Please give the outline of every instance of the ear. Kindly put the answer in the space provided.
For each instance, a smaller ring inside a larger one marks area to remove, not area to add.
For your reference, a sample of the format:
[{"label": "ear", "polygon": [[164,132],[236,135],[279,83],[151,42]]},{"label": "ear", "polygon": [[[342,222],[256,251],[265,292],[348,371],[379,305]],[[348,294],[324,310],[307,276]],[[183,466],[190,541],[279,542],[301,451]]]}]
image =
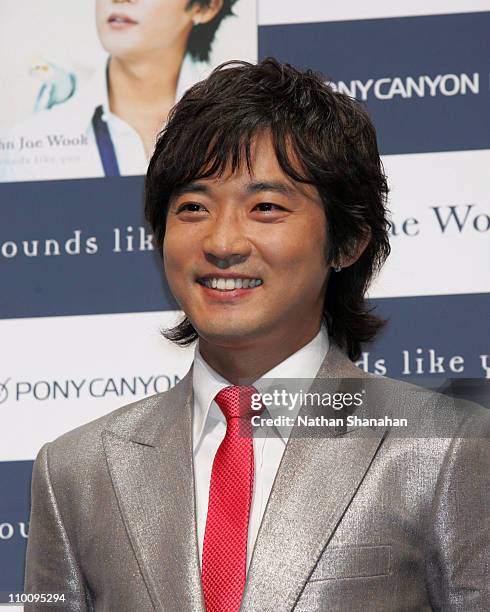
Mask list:
[{"label": "ear", "polygon": [[356,242],[348,255],[344,255],[340,261],[333,264],[333,267],[338,266],[342,268],[346,268],[354,264],[361,256],[367,247],[371,239],[371,232],[369,228],[368,229],[366,235],[362,238],[357,241]]},{"label": "ear", "polygon": [[197,4],[192,8],[193,14],[192,18],[194,25],[204,24],[209,22],[222,10],[223,6],[223,0],[209,0],[208,6],[200,6]]}]

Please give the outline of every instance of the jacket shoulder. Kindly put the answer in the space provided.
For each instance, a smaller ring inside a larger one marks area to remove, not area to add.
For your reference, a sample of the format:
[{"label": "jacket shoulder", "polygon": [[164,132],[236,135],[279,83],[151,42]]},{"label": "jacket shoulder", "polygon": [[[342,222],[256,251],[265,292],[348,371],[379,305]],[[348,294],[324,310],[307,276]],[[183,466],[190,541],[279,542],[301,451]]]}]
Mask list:
[{"label": "jacket shoulder", "polygon": [[476,402],[462,396],[457,386],[453,387],[444,385],[438,388],[428,388],[406,381],[402,381],[385,377],[380,378],[369,375],[368,380],[370,384],[384,390],[384,396],[389,398],[389,403],[385,407],[391,416],[398,418],[405,418],[409,425],[405,433],[406,436],[429,438],[475,438],[488,437],[490,430],[490,410]]},{"label": "jacket shoulder", "polygon": [[99,455],[101,450],[103,433],[108,431],[123,438],[130,438],[132,433],[137,431],[152,422],[156,425],[157,421],[165,420],[172,407],[181,405],[184,397],[190,392],[192,379],[190,370],[176,385],[167,391],[149,396],[121,407],[101,417],[80,426],[63,434],[46,445],[50,456],[58,461],[63,462],[73,457],[78,463],[83,459],[89,460],[92,454]]}]

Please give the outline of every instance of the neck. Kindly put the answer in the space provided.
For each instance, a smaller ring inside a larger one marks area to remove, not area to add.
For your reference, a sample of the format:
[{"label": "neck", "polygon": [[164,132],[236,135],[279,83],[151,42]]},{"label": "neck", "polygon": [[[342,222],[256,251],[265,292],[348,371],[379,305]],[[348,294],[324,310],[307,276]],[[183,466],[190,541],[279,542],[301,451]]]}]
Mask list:
[{"label": "neck", "polygon": [[110,110],[134,128],[141,138],[148,156],[152,152],[156,135],[160,131],[175,100],[178,79],[186,47],[176,50],[167,50],[163,56],[138,58],[122,60],[116,57],[111,57],[109,62],[108,77],[108,94]]},{"label": "neck", "polygon": [[232,384],[238,385],[248,381],[253,382],[309,343],[319,333],[321,322],[302,333],[290,334],[286,336],[278,334],[273,338],[269,338],[260,342],[244,343],[238,346],[225,346],[221,344],[213,344],[200,337],[199,342],[199,350],[206,363]]}]

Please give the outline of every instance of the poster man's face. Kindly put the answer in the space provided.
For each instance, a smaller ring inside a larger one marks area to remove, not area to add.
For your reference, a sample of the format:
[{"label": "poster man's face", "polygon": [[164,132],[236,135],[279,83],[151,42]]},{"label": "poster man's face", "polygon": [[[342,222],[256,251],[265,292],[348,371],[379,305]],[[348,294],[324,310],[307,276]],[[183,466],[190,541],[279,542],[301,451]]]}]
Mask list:
[{"label": "poster man's face", "polygon": [[186,39],[192,27],[192,14],[186,8],[189,0],[137,0],[133,2],[113,0],[96,0],[96,22],[98,34],[102,44],[107,51],[114,56],[121,57],[130,57],[161,52],[173,46],[180,41]]},{"label": "poster man's face", "polygon": [[325,290],[329,269],[325,260],[326,238],[326,221],[324,209],[317,190],[313,186],[296,184],[280,168],[269,136],[263,135],[256,140],[252,149],[252,173],[242,167],[233,175],[225,172],[222,177],[199,180],[186,186],[185,190],[174,194],[169,207],[163,251],[166,276],[172,292],[201,337],[208,342],[224,346],[241,345],[268,337],[272,340],[285,337],[300,326],[305,329],[317,327],[321,318]]}]

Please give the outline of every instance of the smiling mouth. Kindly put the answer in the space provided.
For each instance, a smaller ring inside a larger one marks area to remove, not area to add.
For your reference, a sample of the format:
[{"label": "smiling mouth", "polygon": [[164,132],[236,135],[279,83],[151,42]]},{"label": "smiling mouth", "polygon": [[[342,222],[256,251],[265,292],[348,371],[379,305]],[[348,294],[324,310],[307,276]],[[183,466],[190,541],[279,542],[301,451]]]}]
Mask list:
[{"label": "smiling mouth", "polygon": [[233,291],[239,289],[253,289],[263,284],[262,278],[233,278],[211,277],[207,277],[205,278],[198,278],[197,282],[201,285],[209,289],[213,289],[224,292],[229,291]]}]

